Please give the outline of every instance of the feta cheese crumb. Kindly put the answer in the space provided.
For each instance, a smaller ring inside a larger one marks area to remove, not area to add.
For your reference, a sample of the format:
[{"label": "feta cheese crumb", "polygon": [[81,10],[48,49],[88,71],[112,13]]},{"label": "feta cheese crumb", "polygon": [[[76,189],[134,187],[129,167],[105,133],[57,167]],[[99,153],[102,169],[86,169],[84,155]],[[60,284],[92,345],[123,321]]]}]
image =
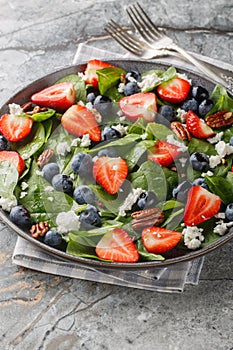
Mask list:
[{"label": "feta cheese crumb", "polygon": [[125,126],[121,124],[116,124],[118,125],[112,125],[111,127],[117,131],[122,135],[120,136],[124,136],[128,134],[128,126]]},{"label": "feta cheese crumb", "polygon": [[94,108],[92,110],[93,115],[94,113],[95,119],[97,122],[97,123],[101,123],[102,121],[102,117],[98,110]]},{"label": "feta cheese crumb", "polygon": [[209,164],[210,168],[214,168],[219,164],[221,163],[221,157],[218,155],[213,156],[213,155],[209,157]]},{"label": "feta cheese crumb", "polygon": [[142,141],[143,140],[146,140],[148,136],[148,134],[147,133],[143,133],[141,136]]},{"label": "feta cheese crumb", "polygon": [[180,151],[182,152],[186,152],[187,150],[189,148],[182,143],[174,138],[174,135],[170,134],[172,135],[168,135],[167,138],[167,142],[173,145],[178,146]]},{"label": "feta cheese crumb", "polygon": [[205,172],[207,173],[202,173],[201,176],[204,177],[205,177],[205,175],[209,176],[213,176],[214,175],[213,172],[209,171]]},{"label": "feta cheese crumb", "polygon": [[226,217],[225,212],[220,212],[215,215],[213,216],[216,218],[223,219],[223,221]]},{"label": "feta cheese crumb", "polygon": [[185,73],[177,73],[177,76],[182,79],[187,80],[191,85],[192,83],[192,79],[189,79]]},{"label": "feta cheese crumb", "polygon": [[184,237],[184,244],[190,249],[194,250],[200,247],[202,242],[204,241],[204,236],[202,235],[203,229],[196,226],[190,227],[192,226],[187,226],[187,227],[183,229],[182,233]]},{"label": "feta cheese crumb", "polygon": [[71,149],[67,142],[62,142],[58,143],[58,144],[56,148],[57,153],[62,156],[64,156],[68,153],[69,153]]},{"label": "feta cheese crumb", "polygon": [[219,234],[221,236],[225,235],[229,228],[233,226],[233,222],[224,223],[223,220],[220,220],[220,221],[215,224],[217,224],[213,230],[213,232]]},{"label": "feta cheese crumb", "polygon": [[71,147],[76,147],[80,144],[81,140],[79,137],[74,139],[73,139],[71,143]]},{"label": "feta cheese crumb", "polygon": [[125,84],[124,83],[120,83],[118,87],[118,91],[119,93],[123,93],[124,91]]},{"label": "feta cheese crumb", "polygon": [[209,138],[207,138],[207,141],[212,144],[219,143],[217,142],[221,141],[222,138],[224,133],[222,131],[218,133],[214,136]]},{"label": "feta cheese crumb", "polygon": [[73,230],[78,231],[80,227],[80,225],[79,216],[76,215],[74,211],[69,211],[67,212],[62,212],[58,214],[56,219],[57,231],[62,234],[67,234],[68,232]]},{"label": "feta cheese crumb", "polygon": [[148,74],[144,76],[142,76],[142,81],[137,83],[137,84],[141,89],[142,92],[147,90],[148,89],[153,87],[158,83],[161,81],[161,80],[155,72],[151,73],[153,74]]},{"label": "feta cheese crumb", "polygon": [[182,123],[185,123],[186,121],[187,112],[184,110],[180,108],[178,108],[176,112],[177,119],[178,117]]},{"label": "feta cheese crumb", "polygon": [[229,155],[233,153],[233,146],[231,146],[231,145],[224,142],[224,141],[220,141],[215,145],[215,149],[220,157],[226,157],[224,156]]},{"label": "feta cheese crumb", "polygon": [[10,115],[15,116],[19,116],[17,115],[23,114],[23,110],[20,105],[13,103],[11,104],[9,104],[9,109]]},{"label": "feta cheese crumb", "polygon": [[127,210],[131,210],[132,207],[135,202],[136,204],[137,199],[139,198],[140,194],[144,192],[145,191],[141,188],[135,188],[137,189],[132,189],[132,191],[125,199],[125,200],[121,206],[120,205],[119,212],[119,216],[125,216]]},{"label": "feta cheese crumb", "polygon": [[54,199],[55,198],[51,197],[46,198],[51,202],[55,201],[54,200]]},{"label": "feta cheese crumb", "polygon": [[0,200],[0,206],[1,206],[3,210],[10,212],[13,207],[17,205],[17,200],[15,196],[11,197],[13,198],[7,198],[1,197]]},{"label": "feta cheese crumb", "polygon": [[43,171],[37,170],[35,171],[36,175],[41,176],[43,176]]},{"label": "feta cheese crumb", "polygon": [[89,147],[91,144],[90,136],[89,134],[85,134],[85,136],[84,134],[81,140],[80,146],[83,147]]},{"label": "feta cheese crumb", "polygon": [[27,194],[27,192],[26,191],[22,191],[20,194],[20,198],[24,198]]},{"label": "feta cheese crumb", "polygon": [[28,188],[29,186],[26,182],[22,182],[21,185],[22,190],[24,190]]}]

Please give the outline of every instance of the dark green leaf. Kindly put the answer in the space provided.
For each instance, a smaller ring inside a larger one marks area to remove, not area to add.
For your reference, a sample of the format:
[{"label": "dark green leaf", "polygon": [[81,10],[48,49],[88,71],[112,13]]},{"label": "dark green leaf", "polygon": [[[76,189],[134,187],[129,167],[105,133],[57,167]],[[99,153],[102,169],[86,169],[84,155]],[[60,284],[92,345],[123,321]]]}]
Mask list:
[{"label": "dark green leaf", "polygon": [[212,155],[216,155],[217,153],[215,149],[214,145],[213,145],[206,141],[199,139],[197,139],[193,137],[190,141],[188,145],[188,150],[190,153],[191,154],[195,152],[202,152],[210,156]]},{"label": "dark green leaf", "polygon": [[98,85],[100,92],[101,95],[103,95],[107,94],[107,91],[117,85],[120,80],[121,75],[126,73],[125,72],[125,71],[119,68],[115,67],[107,67],[97,71],[98,79]]},{"label": "dark green leaf", "polygon": [[205,175],[205,179],[210,191],[219,196],[225,204],[228,204],[233,202],[233,183],[231,180],[230,182],[230,177],[225,178],[218,176],[209,176]]},{"label": "dark green leaf", "polygon": [[13,199],[13,194],[18,181],[18,172],[16,168],[13,164],[12,162],[7,161],[3,161],[1,162],[0,163],[0,196],[4,198],[8,198]]}]

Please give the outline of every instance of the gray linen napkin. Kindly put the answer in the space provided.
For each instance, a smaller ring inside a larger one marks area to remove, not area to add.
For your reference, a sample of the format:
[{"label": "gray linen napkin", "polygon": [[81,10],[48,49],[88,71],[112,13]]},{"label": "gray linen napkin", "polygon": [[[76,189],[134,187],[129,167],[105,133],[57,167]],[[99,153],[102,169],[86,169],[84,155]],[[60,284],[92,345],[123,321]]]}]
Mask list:
[{"label": "gray linen napkin", "polygon": [[[157,267],[146,270],[135,271],[119,270],[107,268],[93,268],[89,266],[85,266],[69,261],[65,261],[38,248],[22,238],[18,236],[12,259],[13,263],[28,268],[41,271],[42,272],[74,278],[118,285],[128,287],[148,290],[162,292],[183,292],[186,284],[198,285],[200,275],[204,260],[204,257],[194,259],[190,261],[180,263],[162,268]],[[73,64],[84,62],[90,59],[96,58],[105,60],[113,58],[122,57],[122,55],[106,51],[84,44],[80,44],[74,57]],[[165,57],[162,61],[167,62],[172,65],[181,65],[190,68],[190,64],[174,57]],[[202,56],[203,60],[224,68],[224,62],[217,61]],[[0,231],[8,229],[3,223],[0,223]],[[232,67],[227,63],[225,68],[232,71]],[[130,57],[128,54],[123,57]],[[201,55],[194,54],[198,57]],[[195,69],[192,65],[194,71]]]}]

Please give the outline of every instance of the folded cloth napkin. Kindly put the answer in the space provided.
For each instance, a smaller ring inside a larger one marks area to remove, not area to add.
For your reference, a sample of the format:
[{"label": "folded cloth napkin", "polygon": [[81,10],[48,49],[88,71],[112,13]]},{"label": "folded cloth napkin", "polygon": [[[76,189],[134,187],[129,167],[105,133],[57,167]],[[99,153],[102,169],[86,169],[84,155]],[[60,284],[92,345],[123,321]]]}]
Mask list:
[{"label": "folded cloth napkin", "polygon": [[[78,263],[67,260],[66,261],[54,255],[52,255],[31,244],[22,238],[18,236],[12,259],[13,263],[28,268],[48,273],[80,279],[93,281],[135,288],[161,292],[183,292],[186,284],[198,285],[200,275],[204,259],[203,257],[194,259],[190,261],[175,264],[168,267],[157,267],[146,270],[122,270],[107,268],[100,268],[88,266],[84,266]],[[74,58],[73,64],[84,62],[90,59],[98,58],[99,59],[109,59],[122,57],[122,55],[106,51],[84,44],[80,44]],[[172,57],[167,57],[162,60],[172,65],[181,65],[190,69],[190,64],[180,59]],[[224,63],[210,59],[209,62],[218,66],[224,67]],[[202,57],[204,60],[208,61],[208,57]],[[1,223],[2,229],[7,228]],[[229,70],[229,64],[225,67]],[[123,57],[130,57],[128,54]],[[192,65],[192,70],[196,69]]]}]

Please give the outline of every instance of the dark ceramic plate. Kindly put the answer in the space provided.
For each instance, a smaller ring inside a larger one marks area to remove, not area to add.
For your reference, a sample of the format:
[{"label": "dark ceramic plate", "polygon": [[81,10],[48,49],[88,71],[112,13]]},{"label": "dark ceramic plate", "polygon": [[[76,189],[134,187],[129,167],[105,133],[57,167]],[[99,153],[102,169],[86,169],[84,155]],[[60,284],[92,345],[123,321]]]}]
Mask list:
[{"label": "dark ceramic plate", "polygon": [[[68,254],[67,253],[53,248],[31,237],[29,233],[24,231],[11,222],[7,213],[2,210],[1,209],[0,214],[1,219],[20,236],[43,250],[63,259],[95,267],[127,268],[127,269],[157,267],[165,266],[199,257],[204,255],[225,244],[233,238],[233,230],[230,230],[228,233],[206,247],[193,251],[176,251],[169,256],[163,261],[156,261],[132,263],[113,263],[79,257]],[[78,64],[80,65],[71,66],[52,73],[32,83],[16,94],[1,107],[1,115],[8,112],[8,104],[13,103],[22,104],[29,100],[32,94],[54,83],[59,79],[69,74],[73,73],[84,72],[86,65],[84,64]],[[142,72],[152,69],[166,69],[170,66],[162,61],[154,63],[146,61],[120,60],[109,60],[109,62],[128,71],[136,68],[138,70]],[[180,67],[176,67],[180,73],[187,73],[188,77],[192,79],[193,82],[206,88],[211,92],[215,85],[211,80],[204,78],[200,75],[192,71],[188,71]]]}]

